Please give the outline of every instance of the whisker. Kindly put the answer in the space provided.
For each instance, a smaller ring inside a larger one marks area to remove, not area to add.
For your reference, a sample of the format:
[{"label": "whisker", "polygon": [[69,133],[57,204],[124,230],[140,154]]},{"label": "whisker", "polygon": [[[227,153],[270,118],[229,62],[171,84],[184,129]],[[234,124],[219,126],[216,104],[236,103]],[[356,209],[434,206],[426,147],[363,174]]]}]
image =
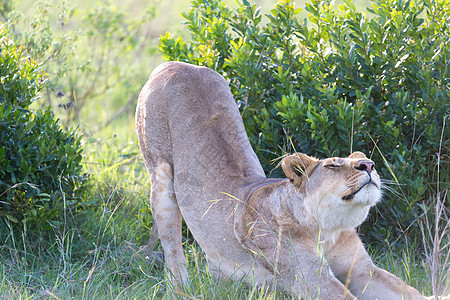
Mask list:
[{"label": "whisker", "polygon": [[339,198],[343,198],[341,197],[343,196],[349,192],[351,192],[351,188],[350,188],[346,185],[342,186],[340,186],[336,193]]},{"label": "whisker", "polygon": [[403,198],[403,194],[397,190],[389,186],[383,184],[381,189],[384,191],[386,191],[400,199]]},{"label": "whisker", "polygon": [[392,185],[401,186],[405,186],[408,184],[399,183],[393,180],[381,179],[381,183],[385,185]]},{"label": "whisker", "polygon": [[393,193],[398,193],[398,191],[396,191],[393,187],[383,184],[381,187],[382,190],[386,190]]}]

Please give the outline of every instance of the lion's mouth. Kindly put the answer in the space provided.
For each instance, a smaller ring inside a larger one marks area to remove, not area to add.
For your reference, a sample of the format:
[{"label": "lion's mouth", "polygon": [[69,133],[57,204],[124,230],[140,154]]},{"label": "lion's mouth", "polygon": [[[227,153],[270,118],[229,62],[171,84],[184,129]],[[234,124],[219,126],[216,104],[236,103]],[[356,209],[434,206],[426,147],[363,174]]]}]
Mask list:
[{"label": "lion's mouth", "polygon": [[379,188],[377,184],[370,179],[369,180],[360,186],[356,191],[351,193],[348,195],[342,197],[342,200],[346,201],[350,201],[353,200],[354,196],[363,188],[367,185],[373,184],[375,187]]}]

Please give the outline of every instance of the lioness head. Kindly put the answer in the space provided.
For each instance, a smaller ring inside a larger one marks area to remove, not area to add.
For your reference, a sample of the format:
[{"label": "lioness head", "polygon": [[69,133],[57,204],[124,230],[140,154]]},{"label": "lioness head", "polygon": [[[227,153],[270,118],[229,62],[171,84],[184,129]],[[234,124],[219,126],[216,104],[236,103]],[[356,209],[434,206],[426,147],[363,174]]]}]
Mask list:
[{"label": "lioness head", "polygon": [[313,219],[317,221],[321,229],[332,231],[341,230],[355,227],[361,224],[367,216],[370,208],[381,199],[381,185],[380,178],[375,169],[373,161],[369,159],[361,152],[355,152],[345,158],[336,157],[319,160],[301,153],[296,153],[285,158],[282,162],[282,167],[285,174],[290,179],[296,190],[302,197],[304,201],[304,206]]}]

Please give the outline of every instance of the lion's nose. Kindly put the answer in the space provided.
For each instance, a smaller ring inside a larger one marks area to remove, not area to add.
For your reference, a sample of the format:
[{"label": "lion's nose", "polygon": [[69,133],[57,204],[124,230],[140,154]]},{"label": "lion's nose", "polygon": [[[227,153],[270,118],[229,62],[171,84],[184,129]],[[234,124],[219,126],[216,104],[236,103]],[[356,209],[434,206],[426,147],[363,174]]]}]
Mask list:
[{"label": "lion's nose", "polygon": [[374,163],[370,161],[360,161],[356,167],[355,168],[359,170],[368,172],[370,174],[374,168]]}]

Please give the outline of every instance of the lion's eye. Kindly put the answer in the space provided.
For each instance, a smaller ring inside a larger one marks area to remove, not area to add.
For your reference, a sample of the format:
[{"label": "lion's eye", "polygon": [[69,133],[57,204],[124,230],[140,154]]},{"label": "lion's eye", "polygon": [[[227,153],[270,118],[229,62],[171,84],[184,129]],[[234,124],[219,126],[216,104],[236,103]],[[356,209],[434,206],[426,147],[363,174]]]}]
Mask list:
[{"label": "lion's eye", "polygon": [[325,167],[333,169],[341,167],[339,166],[341,165],[333,164],[329,164],[325,165]]}]

